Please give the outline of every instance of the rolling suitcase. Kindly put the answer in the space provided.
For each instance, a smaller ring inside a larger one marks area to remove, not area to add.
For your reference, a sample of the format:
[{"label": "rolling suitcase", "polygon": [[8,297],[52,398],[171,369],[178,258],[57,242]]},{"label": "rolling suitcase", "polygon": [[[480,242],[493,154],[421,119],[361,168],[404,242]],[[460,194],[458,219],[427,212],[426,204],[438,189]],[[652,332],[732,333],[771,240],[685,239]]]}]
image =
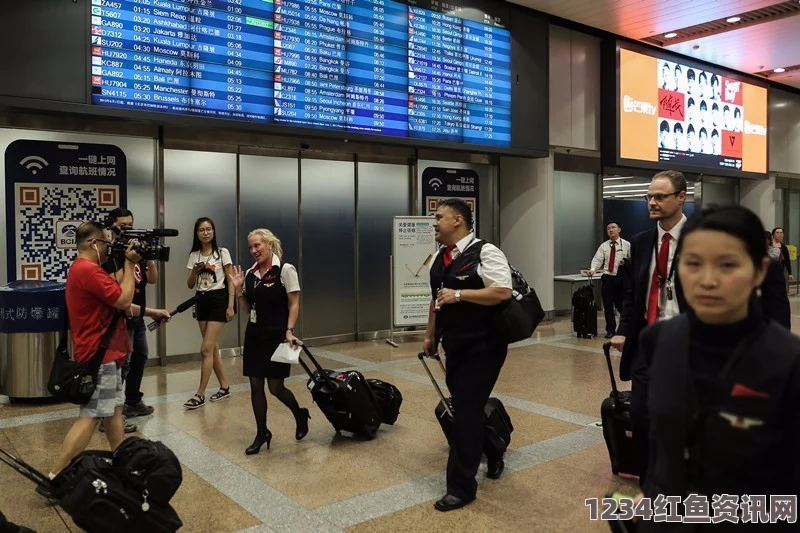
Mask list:
[{"label": "rolling suitcase", "polygon": [[572,298],[573,314],[573,329],[578,338],[590,338],[597,335],[597,308],[595,300],[594,288],[589,277],[589,284],[580,288],[574,293]]},{"label": "rolling suitcase", "polygon": [[339,372],[322,368],[306,346],[302,344],[302,349],[316,368],[313,372],[300,357],[299,362],[309,376],[307,387],[313,399],[333,427],[336,432],[345,431],[372,439],[381,425],[381,410],[377,400],[367,381],[361,373],[356,371]]},{"label": "rolling suitcase", "polygon": [[[486,433],[484,441],[484,453],[489,457],[500,457],[507,449],[511,441],[511,435],[514,429],[510,417],[499,399],[490,396],[483,411],[486,416]],[[430,370],[426,362],[424,353],[419,353],[418,356],[441,400],[435,408],[435,415],[449,444],[451,444],[451,436],[453,420],[453,409],[451,397],[445,397],[439,385]],[[436,354],[433,358],[438,362],[443,374],[447,374],[440,357]]]},{"label": "rolling suitcase", "polygon": [[113,466],[113,453],[104,451],[84,451],[74,457],[70,463],[52,482],[28,464],[0,448],[0,460],[36,484],[39,489],[52,492],[52,496],[70,516],[78,527],[90,533],[105,533],[109,531],[132,533],[144,531],[156,533],[172,533],[179,530],[183,524],[176,512],[169,504],[150,500],[148,491],[140,492],[129,483],[124,473]]},{"label": "rolling suitcase", "polygon": [[392,384],[378,379],[367,379],[368,383],[374,394],[381,409],[381,422],[392,426],[398,418],[403,399],[402,395],[398,388]]},{"label": "rolling suitcase", "polygon": [[609,454],[612,470],[615,475],[622,473],[634,476],[638,475],[636,450],[634,449],[632,437],[631,406],[630,391],[618,391],[610,356],[611,342],[605,342],[603,348],[611,381],[612,389],[610,395],[601,403],[601,416],[603,433]]}]

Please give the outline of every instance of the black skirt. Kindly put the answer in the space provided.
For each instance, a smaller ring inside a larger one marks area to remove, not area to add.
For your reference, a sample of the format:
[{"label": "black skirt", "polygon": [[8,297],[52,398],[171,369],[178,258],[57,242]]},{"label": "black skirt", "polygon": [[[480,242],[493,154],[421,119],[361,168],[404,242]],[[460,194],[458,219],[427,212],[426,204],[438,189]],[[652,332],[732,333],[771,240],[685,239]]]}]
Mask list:
[{"label": "black skirt", "polygon": [[256,331],[257,324],[248,323],[245,335],[245,340],[243,350],[243,375],[247,377],[274,379],[290,377],[291,365],[287,363],[275,362],[270,360],[275,350],[285,339],[284,335],[262,334]]}]

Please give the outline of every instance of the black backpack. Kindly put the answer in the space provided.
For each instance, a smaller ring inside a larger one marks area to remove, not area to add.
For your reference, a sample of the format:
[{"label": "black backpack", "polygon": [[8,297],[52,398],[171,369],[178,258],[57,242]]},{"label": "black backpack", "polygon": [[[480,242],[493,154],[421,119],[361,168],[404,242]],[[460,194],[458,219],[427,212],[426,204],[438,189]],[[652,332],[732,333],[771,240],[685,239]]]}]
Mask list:
[{"label": "black backpack", "polygon": [[182,482],[182,469],[179,461],[173,452],[163,443],[136,437],[130,437],[123,441],[115,451],[113,455],[113,464],[116,469],[123,472],[127,481],[138,490],[142,491],[147,490],[149,499],[156,502],[166,504],[176,493]]}]

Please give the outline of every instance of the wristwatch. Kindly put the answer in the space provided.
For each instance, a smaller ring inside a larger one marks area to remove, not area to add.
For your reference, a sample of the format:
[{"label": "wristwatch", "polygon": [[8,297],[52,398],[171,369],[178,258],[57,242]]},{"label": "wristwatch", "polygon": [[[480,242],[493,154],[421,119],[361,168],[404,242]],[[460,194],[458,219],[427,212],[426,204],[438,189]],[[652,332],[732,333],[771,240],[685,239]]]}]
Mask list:
[{"label": "wristwatch", "polygon": [[456,302],[460,302],[461,294],[461,290],[459,289],[458,288],[455,292],[455,298]]},{"label": "wristwatch", "polygon": [[293,328],[287,328],[287,331],[293,333],[295,332],[295,329]]}]

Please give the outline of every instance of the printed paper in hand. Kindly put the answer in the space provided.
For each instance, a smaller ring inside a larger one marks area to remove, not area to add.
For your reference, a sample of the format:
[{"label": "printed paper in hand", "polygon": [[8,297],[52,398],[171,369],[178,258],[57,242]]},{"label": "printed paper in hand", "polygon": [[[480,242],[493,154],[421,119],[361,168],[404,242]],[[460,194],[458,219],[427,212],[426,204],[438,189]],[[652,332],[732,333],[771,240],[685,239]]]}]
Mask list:
[{"label": "printed paper in hand", "polygon": [[300,347],[293,348],[288,342],[282,342],[273,353],[270,361],[294,364],[299,364]]}]

